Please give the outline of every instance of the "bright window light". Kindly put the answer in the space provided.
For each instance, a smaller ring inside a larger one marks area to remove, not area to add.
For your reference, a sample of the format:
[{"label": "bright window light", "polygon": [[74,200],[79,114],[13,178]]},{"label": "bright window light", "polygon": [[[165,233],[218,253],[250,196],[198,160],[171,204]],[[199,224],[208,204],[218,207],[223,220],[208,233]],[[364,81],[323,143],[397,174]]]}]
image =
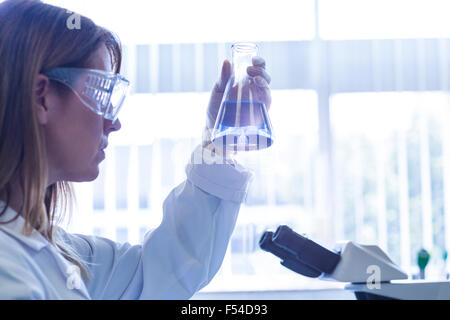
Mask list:
[{"label": "bright window light", "polygon": [[445,0],[376,0],[319,0],[319,14],[320,34],[323,39],[366,39],[419,38],[438,38],[450,36],[450,21],[448,17],[450,6],[450,2]]},{"label": "bright window light", "polygon": [[234,0],[224,1],[210,0],[198,0],[188,1],[178,0],[156,1],[128,0],[49,0],[45,2],[66,8],[91,18],[97,23],[117,33],[124,43],[178,43],[211,42],[254,41],[293,40],[310,39],[314,36],[314,2],[310,0],[305,1],[285,0],[272,1],[268,0],[250,0],[246,1]]}]

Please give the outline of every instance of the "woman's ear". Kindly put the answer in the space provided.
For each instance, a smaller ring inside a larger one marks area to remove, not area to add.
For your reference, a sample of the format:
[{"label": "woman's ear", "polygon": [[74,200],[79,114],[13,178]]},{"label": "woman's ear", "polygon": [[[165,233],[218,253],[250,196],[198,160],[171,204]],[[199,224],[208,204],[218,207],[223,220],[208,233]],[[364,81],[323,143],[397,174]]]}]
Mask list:
[{"label": "woman's ear", "polygon": [[40,124],[45,125],[48,121],[48,108],[46,104],[46,97],[49,91],[50,82],[47,76],[40,74],[36,78],[34,84],[34,98],[36,103],[35,105],[37,109],[36,112],[38,120]]}]

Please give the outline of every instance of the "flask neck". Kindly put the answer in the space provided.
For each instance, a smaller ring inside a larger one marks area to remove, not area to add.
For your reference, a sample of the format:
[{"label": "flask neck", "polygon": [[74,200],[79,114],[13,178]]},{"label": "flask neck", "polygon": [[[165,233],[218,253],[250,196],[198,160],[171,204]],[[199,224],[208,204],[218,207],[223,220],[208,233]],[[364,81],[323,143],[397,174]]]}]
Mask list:
[{"label": "flask neck", "polygon": [[235,81],[240,81],[246,78],[247,74],[247,67],[252,65],[252,57],[256,56],[258,51],[257,45],[250,43],[237,43],[232,46],[232,56],[233,70],[235,78]]}]

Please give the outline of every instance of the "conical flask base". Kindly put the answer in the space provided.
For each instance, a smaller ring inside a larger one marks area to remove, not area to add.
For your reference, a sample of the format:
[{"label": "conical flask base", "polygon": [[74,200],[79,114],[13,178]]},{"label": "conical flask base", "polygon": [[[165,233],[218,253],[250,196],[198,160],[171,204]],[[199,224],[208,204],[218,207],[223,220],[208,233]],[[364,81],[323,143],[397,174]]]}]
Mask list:
[{"label": "conical flask base", "polygon": [[258,150],[270,147],[273,143],[272,137],[262,130],[256,127],[252,127],[243,127],[237,128],[231,127],[223,130],[221,134],[216,135],[216,137],[212,139],[213,144],[218,148],[236,151],[247,151]]},{"label": "conical flask base", "polygon": [[270,147],[273,143],[273,138],[271,125],[267,115],[266,109],[263,103],[252,101],[225,101],[222,105],[219,111],[218,120],[214,129],[212,137],[212,142],[217,148],[236,151],[247,151],[263,149]]}]

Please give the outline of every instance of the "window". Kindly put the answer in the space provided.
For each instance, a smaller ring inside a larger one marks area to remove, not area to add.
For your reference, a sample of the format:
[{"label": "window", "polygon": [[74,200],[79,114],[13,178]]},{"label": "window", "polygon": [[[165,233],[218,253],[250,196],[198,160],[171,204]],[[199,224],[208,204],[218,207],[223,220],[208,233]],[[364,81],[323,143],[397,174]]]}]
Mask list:
[{"label": "window", "polygon": [[337,216],[340,221],[340,238],[354,239],[361,243],[377,243],[390,253],[391,257],[407,270],[415,264],[417,252],[423,247],[430,248],[437,263],[446,249],[445,230],[448,226],[445,221],[444,174],[450,165],[445,155],[447,146],[443,142],[449,138],[445,129],[448,125],[447,113],[449,97],[445,94],[434,92],[391,92],[389,93],[364,93],[340,94],[333,97],[331,105],[335,143],[336,179],[336,191],[339,201]]},{"label": "window", "polygon": [[138,157],[139,163],[139,173],[140,171],[139,178],[139,209],[147,209],[151,207],[151,180],[152,174],[151,176],[152,160],[152,145],[145,145],[139,147],[139,153]]}]

